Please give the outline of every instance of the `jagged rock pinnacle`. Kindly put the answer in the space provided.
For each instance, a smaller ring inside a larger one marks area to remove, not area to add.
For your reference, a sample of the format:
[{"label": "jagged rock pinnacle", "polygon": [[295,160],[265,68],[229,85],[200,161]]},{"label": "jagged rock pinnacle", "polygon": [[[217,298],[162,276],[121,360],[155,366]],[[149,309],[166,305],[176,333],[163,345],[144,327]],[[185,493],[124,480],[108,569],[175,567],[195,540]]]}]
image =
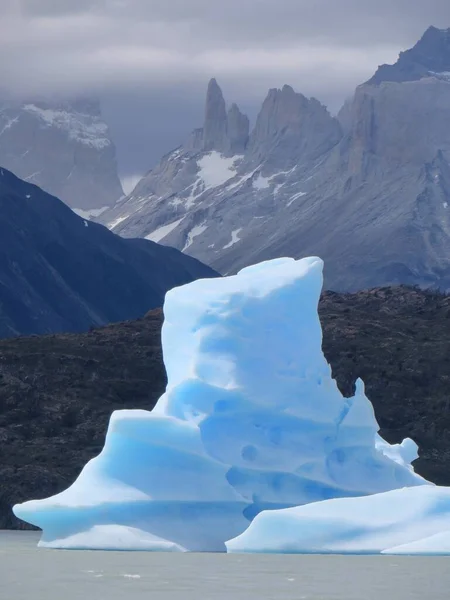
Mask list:
[{"label": "jagged rock pinnacle", "polygon": [[205,114],[205,120],[203,130],[203,144],[204,150],[222,149],[225,145],[227,126],[227,118],[225,101],[221,90],[215,78],[210,80],[207,91]]},{"label": "jagged rock pinnacle", "polygon": [[247,116],[243,114],[235,103],[233,103],[227,114],[227,133],[228,149],[231,154],[239,154],[245,151],[249,136],[249,120]]},{"label": "jagged rock pinnacle", "polygon": [[205,120],[203,130],[203,139],[202,150],[207,151],[214,150],[231,155],[242,153],[246,147],[249,135],[249,121],[247,117],[241,113],[237,105],[233,104],[227,114],[226,106],[222,91],[215,78],[212,78],[209,83],[207,93],[205,113]]}]

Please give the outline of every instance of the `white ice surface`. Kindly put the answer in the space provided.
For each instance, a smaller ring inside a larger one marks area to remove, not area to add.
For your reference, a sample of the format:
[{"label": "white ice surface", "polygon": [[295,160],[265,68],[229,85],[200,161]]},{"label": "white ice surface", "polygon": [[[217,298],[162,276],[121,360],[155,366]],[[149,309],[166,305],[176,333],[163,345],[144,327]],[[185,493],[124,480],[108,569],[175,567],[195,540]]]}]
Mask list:
[{"label": "white ice surface", "polygon": [[185,552],[186,550],[180,546],[169,541],[164,540],[145,531],[137,528],[110,524],[112,525],[94,525],[90,529],[76,533],[60,540],[58,539],[47,541],[44,533],[38,545],[44,548],[73,549],[98,550],[135,550],[163,552]]},{"label": "white ice surface", "polygon": [[229,552],[310,553],[403,554],[450,554],[450,488],[423,485],[357,498],[334,499],[284,510],[262,512],[256,517],[248,529],[240,536],[226,543]]},{"label": "white ice surface", "polygon": [[[407,543],[394,547],[389,548],[383,551],[382,554],[409,555],[450,555],[450,524],[448,517],[442,524],[443,527],[449,528],[445,531],[431,535],[430,537],[420,538],[412,542]],[[419,514],[418,519],[423,518]]]}]

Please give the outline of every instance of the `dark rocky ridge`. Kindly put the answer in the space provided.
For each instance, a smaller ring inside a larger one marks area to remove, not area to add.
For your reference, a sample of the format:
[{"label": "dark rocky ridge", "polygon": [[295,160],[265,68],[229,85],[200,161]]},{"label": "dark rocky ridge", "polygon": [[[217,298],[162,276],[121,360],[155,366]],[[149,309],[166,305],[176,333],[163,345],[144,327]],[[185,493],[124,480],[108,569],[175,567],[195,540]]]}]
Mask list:
[{"label": "dark rocky ridge", "polygon": [[374,75],[367,83],[376,85],[385,82],[400,82],[415,81],[428,76],[432,73],[450,72],[450,29],[441,29],[431,26],[427,30],[422,37],[413,48],[400,53],[398,60],[394,65],[385,64],[380,66]]},{"label": "dark rocky ridge", "polygon": [[56,198],[46,193],[36,186],[26,183],[4,169],[0,169],[0,338],[21,334],[50,333],[58,331],[85,331],[91,326],[143,316],[148,310],[162,305],[165,293],[170,289],[201,277],[212,277],[218,275],[208,267],[172,248],[160,246],[147,240],[135,239],[124,240],[101,225],[83,220]]},{"label": "dark rocky ridge", "polygon": [[[0,528],[25,527],[12,516],[10,508],[13,503],[54,494],[70,485],[86,462],[101,450],[109,417],[113,410],[123,408],[151,409],[164,390],[166,382],[160,343],[161,311],[155,310],[142,319],[109,326],[78,335],[70,334],[0,340]],[[320,314],[324,332],[324,351],[344,395],[351,395],[356,377],[362,377],[366,384],[366,393],[374,405],[382,435],[392,444],[410,435],[420,446],[420,458],[415,465],[418,472],[435,483],[450,485],[450,400],[449,396],[450,332],[450,296],[398,286],[353,294],[324,293],[320,306]]]}]

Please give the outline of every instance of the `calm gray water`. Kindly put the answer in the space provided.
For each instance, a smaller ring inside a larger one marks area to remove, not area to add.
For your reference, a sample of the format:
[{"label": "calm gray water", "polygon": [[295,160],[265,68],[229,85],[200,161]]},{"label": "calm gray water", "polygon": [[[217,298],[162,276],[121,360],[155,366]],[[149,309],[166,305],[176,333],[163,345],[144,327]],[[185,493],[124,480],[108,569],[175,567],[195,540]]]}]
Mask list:
[{"label": "calm gray water", "polygon": [[0,600],[132,600],[136,599],[167,600],[412,600],[447,600],[450,596],[450,557],[366,557],[322,556],[186,554],[169,553],[56,551],[35,548],[38,538],[37,533],[0,531]]}]

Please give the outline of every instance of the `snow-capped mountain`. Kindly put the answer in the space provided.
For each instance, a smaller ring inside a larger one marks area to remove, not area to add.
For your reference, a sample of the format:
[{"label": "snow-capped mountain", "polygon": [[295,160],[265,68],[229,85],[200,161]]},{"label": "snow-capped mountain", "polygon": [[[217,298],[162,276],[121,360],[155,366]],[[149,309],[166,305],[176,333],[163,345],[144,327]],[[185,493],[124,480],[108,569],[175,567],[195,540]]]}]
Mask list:
[{"label": "snow-capped mountain", "polygon": [[[315,99],[309,100],[286,85],[282,90],[273,89],[268,94],[251,135],[249,135],[249,121],[234,103],[227,113],[222,93],[214,78],[208,86],[204,127],[195,131],[186,144],[165,156],[159,165],[140,181],[130,196],[126,197],[101,217],[115,232],[130,237],[144,237],[195,252],[202,247],[211,261],[223,250],[229,249],[240,240],[240,231],[257,229],[258,221],[272,216],[277,210],[277,204],[289,195],[290,205],[305,193],[299,187],[299,172],[308,173],[317,166],[322,156],[338,143],[342,135],[340,123]],[[243,195],[247,196],[245,202],[235,201]]]},{"label": "snow-capped mountain", "polygon": [[401,54],[396,65],[380,67],[372,79],[357,88],[352,100],[346,103],[336,119],[315,99],[308,99],[288,86],[268,93],[251,134],[247,119],[234,104],[227,113],[223,96],[214,79],[208,86],[205,123],[185,144],[163,158],[160,164],[143,178],[132,193],[100,218],[116,232],[127,237],[143,237],[182,249],[225,274],[258,261],[284,255],[294,256],[319,255],[326,261],[325,286],[343,291],[388,284],[407,283],[450,289],[450,29],[430,28],[412,50]]},{"label": "snow-capped mountain", "polygon": [[48,192],[60,198],[84,217],[97,216],[117,201],[123,194],[117,171],[115,148],[106,125],[101,116],[99,102],[91,100],[79,99],[71,102],[63,101],[36,100],[22,103],[0,103],[0,164],[25,180],[40,186]]}]

